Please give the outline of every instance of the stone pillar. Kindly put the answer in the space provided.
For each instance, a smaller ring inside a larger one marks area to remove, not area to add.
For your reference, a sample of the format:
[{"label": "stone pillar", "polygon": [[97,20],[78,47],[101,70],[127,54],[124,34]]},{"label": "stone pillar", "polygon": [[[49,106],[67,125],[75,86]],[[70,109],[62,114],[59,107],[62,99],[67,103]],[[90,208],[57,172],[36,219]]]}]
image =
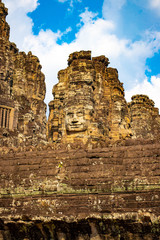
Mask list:
[{"label": "stone pillar", "polygon": [[0,107],[0,129],[2,126],[2,107]]},{"label": "stone pillar", "polygon": [[9,130],[9,125],[10,113],[10,109],[8,109],[7,114],[7,119],[6,126]]},{"label": "stone pillar", "polygon": [[5,122],[6,110],[7,109],[3,108],[3,122],[2,127],[5,128]]},{"label": "stone pillar", "polygon": [[14,109],[11,109],[10,113],[9,122],[9,129],[12,130],[13,130],[13,125],[14,113]]}]

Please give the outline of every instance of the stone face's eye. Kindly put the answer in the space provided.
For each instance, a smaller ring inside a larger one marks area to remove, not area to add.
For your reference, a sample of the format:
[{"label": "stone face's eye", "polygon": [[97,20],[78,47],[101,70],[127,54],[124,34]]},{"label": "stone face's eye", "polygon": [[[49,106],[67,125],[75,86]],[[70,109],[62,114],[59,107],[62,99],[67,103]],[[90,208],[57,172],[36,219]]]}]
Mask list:
[{"label": "stone face's eye", "polygon": [[67,114],[68,117],[73,117],[74,114],[70,112],[68,113]]},{"label": "stone face's eye", "polygon": [[80,112],[77,112],[77,116],[80,116],[78,117],[83,116],[83,112],[82,111],[78,111]]}]

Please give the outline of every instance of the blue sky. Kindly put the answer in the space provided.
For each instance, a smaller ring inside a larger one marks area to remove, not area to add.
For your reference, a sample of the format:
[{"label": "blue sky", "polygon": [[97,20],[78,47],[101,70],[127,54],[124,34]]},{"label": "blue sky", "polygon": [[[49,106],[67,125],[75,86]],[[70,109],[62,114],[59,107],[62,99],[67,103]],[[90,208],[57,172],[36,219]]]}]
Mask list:
[{"label": "blue sky", "polygon": [[160,0],[4,0],[5,5],[9,8],[9,13],[7,20],[11,27],[10,40],[15,42],[20,50],[27,52],[31,50],[34,54],[38,56],[43,67],[43,71],[46,77],[47,94],[45,100],[47,104],[52,98],[52,86],[57,83],[57,72],[61,69],[67,67],[67,59],[69,54],[75,51],[84,50],[92,50],[92,56],[104,55],[110,59],[110,66],[118,69],[120,81],[124,83],[127,101],[130,101],[130,97],[137,93],[146,94],[155,101],[156,106],[160,108],[160,14]]},{"label": "blue sky", "polygon": [[[54,32],[58,31],[59,30],[63,32],[68,28],[72,29],[68,34],[63,36],[61,40],[60,38],[58,42],[60,44],[63,42],[67,42],[69,43],[75,39],[75,35],[78,30],[80,26],[79,23],[80,19],[79,15],[83,13],[87,7],[89,11],[91,11],[97,13],[98,17],[102,17],[102,12],[103,0],[96,0],[94,4],[92,0],[74,1],[72,4],[72,1],[64,1],[52,0],[44,1],[46,0],[41,0],[39,5],[35,11],[28,14],[33,20],[34,22],[33,30],[34,34],[38,34],[39,30],[41,29],[45,30],[50,29]],[[43,18],[42,18],[38,16],[43,16]]]}]

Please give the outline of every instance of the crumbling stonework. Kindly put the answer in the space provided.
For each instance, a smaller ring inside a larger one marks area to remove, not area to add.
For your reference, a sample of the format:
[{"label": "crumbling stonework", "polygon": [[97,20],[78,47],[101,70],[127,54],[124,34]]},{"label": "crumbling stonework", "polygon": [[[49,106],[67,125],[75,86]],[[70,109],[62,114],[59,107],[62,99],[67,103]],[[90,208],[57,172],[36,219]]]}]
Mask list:
[{"label": "crumbling stonework", "polygon": [[124,93],[123,84],[118,79],[118,73],[116,69],[108,68],[109,60],[105,56],[95,57],[91,59],[91,51],[83,51],[70,54],[68,61],[68,68],[58,72],[59,83],[53,87],[53,92],[54,100],[49,103],[50,113],[48,123],[48,137],[49,141],[57,142],[70,143],[79,141],[85,144],[96,144],[105,143],[110,140],[122,140],[131,137],[132,134],[130,126],[130,121],[127,103],[124,97]]},{"label": "crumbling stonework", "polygon": [[5,19],[8,12],[4,5],[0,0],[0,67],[0,145],[3,146],[34,145],[46,139],[46,118],[45,114],[46,108],[44,101],[45,93],[45,81],[44,75],[41,71],[41,66],[37,57],[32,55],[32,53],[25,54],[24,52],[19,52],[15,44],[9,41],[9,27]]},{"label": "crumbling stonework", "polygon": [[44,98],[45,94],[45,85],[44,78],[38,58],[29,53],[19,52],[14,43],[9,42],[9,27],[5,20],[8,11],[0,0],[0,140],[0,240],[136,240],[160,240],[160,118],[158,111],[154,106],[154,102],[144,95],[133,96],[131,103],[127,104],[124,95],[123,84],[119,81],[117,69],[108,68],[109,60],[104,56],[91,58],[91,51],[83,51],[70,54],[68,61],[68,67],[58,73],[59,82],[53,89],[54,100],[49,103],[50,113],[47,128],[47,136],[50,143],[46,143],[46,123]]},{"label": "crumbling stonework", "polygon": [[160,175],[159,167],[160,153],[160,144],[152,142],[128,140],[125,146],[117,147],[99,148],[92,150],[87,149],[71,150],[60,149],[54,150],[54,145],[42,146],[37,148],[29,147],[23,152],[19,149],[10,148],[0,153],[0,169],[1,173],[0,184],[0,227],[1,239],[8,240],[22,240],[26,239],[33,240],[39,239],[68,240],[87,240],[122,239],[126,240],[145,239],[159,240],[160,224],[160,183],[159,179]]},{"label": "crumbling stonework", "polygon": [[144,95],[136,95],[132,97],[132,101],[128,104],[129,106],[131,117],[131,128],[134,134],[135,139],[136,138],[147,139],[157,139],[157,141],[160,137],[160,119],[159,112],[158,108],[155,108],[154,106],[154,102],[151,100],[150,100],[148,96]]},{"label": "crumbling stonework", "polygon": [[105,56],[94,57],[91,59],[91,51],[81,51],[70,54],[68,61],[68,67],[64,70],[59,71],[58,75],[59,83],[53,87],[53,92],[54,100],[49,103],[50,112],[47,129],[48,133],[47,133],[49,142],[69,144],[75,142],[82,142],[83,144],[101,146],[107,145],[110,142],[123,141],[129,138],[150,139],[156,139],[160,138],[160,118],[158,109],[154,107],[154,102],[144,95],[137,95],[132,97],[132,101],[127,105],[124,95],[123,85],[118,78],[118,70],[108,67],[109,61]]}]

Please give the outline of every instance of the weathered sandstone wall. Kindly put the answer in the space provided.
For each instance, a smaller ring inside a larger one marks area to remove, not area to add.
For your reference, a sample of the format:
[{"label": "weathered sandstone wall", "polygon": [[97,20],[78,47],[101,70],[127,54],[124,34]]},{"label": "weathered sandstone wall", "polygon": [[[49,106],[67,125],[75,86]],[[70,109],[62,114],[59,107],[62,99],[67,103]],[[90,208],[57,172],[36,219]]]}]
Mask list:
[{"label": "weathered sandstone wall", "polygon": [[[7,239],[16,239],[19,233],[19,239],[36,239],[32,236],[42,236],[37,239],[126,239],[158,239],[160,227],[159,225],[160,203],[160,183],[159,179],[160,175],[159,167],[160,155],[160,143],[143,143],[133,141],[126,142],[127,146],[113,147],[90,150],[66,150],[60,149],[54,150],[52,145],[33,150],[33,148],[28,148],[26,152],[21,152],[20,149],[10,149],[9,153],[1,152],[0,161],[1,170],[0,191],[0,209],[1,229],[2,235],[14,236],[13,238],[9,237]],[[13,230],[15,225],[18,231]]]},{"label": "weathered sandstone wall", "polygon": [[49,104],[50,112],[47,127],[48,142],[69,144],[78,142],[90,146],[105,146],[109,144],[109,142],[123,141],[128,138],[137,139],[160,139],[160,118],[158,109],[154,107],[154,102],[145,95],[136,95],[132,97],[132,101],[127,104],[124,95],[123,85],[118,78],[118,72],[115,68],[108,68],[109,60],[104,56],[95,57],[91,58],[91,51],[81,51],[79,52],[75,52],[69,55],[68,66],[66,69],[59,71],[58,76],[59,82],[53,88],[53,93],[54,99]]},{"label": "weathered sandstone wall", "polygon": [[99,144],[105,143],[110,140],[122,140],[131,137],[132,133],[130,127],[130,122],[128,106],[124,96],[123,84],[118,80],[118,71],[112,68],[108,68],[109,60],[104,56],[95,57],[91,59],[91,51],[81,51],[70,54],[68,61],[68,68],[58,72],[59,83],[53,87],[53,92],[54,100],[49,103],[50,113],[48,123],[48,138],[50,142],[74,143],[78,141],[88,145]]},{"label": "weathered sandstone wall", "polygon": [[154,103],[148,96],[144,95],[136,95],[132,97],[132,101],[128,104],[130,112],[131,120],[131,127],[133,134],[134,137],[144,139],[156,139],[156,140],[160,139],[160,117],[158,108],[155,108]]},{"label": "weathered sandstone wall", "polygon": [[59,83],[53,87],[54,100],[49,103],[50,113],[47,128],[47,136],[50,143],[46,143],[46,122],[44,98],[45,94],[45,81],[38,58],[30,53],[19,52],[15,44],[9,41],[9,27],[6,21],[7,10],[1,0],[0,1],[0,147],[0,240],[128,240],[160,240],[160,119],[158,109],[154,107],[154,102],[144,95],[132,96],[132,100],[128,105],[125,99],[123,85],[118,78],[118,70],[108,67],[109,61],[105,56],[91,58],[91,51],[81,51],[70,54],[68,61],[68,67],[58,73]]},{"label": "weathered sandstone wall", "polygon": [[0,146],[8,146],[31,145],[35,145],[40,142],[44,141],[46,138],[46,115],[45,117],[46,106],[44,102],[45,92],[45,79],[44,75],[41,71],[41,66],[37,57],[30,52],[27,54],[23,52],[19,52],[15,44],[9,41],[9,34],[10,30],[8,25],[6,22],[6,18],[8,11],[0,0],[0,70]]}]

